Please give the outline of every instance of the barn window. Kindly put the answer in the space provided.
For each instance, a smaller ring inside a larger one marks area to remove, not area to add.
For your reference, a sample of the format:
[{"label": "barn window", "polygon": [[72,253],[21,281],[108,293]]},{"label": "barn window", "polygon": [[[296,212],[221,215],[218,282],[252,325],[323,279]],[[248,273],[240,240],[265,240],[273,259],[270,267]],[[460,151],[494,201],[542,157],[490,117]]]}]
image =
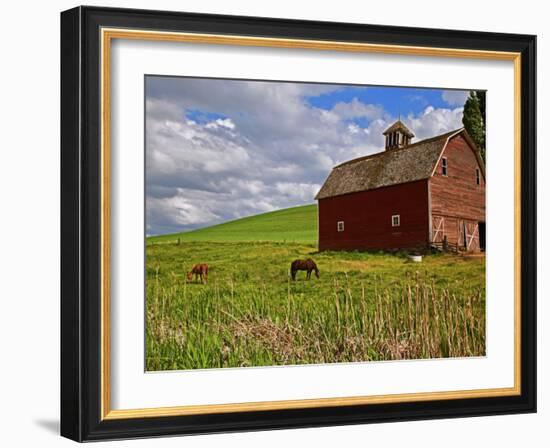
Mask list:
[{"label": "barn window", "polygon": [[337,224],[337,231],[339,232],[343,232],[344,230],[344,221],[338,221]]},{"label": "barn window", "polygon": [[442,159],[442,174],[443,176],[447,176],[447,170],[448,166],[447,163],[447,159],[448,158],[444,157]]},{"label": "barn window", "polygon": [[480,172],[479,168],[476,168],[476,184],[479,185],[480,185]]},{"label": "barn window", "polygon": [[392,227],[396,227],[400,226],[400,215],[392,215]]}]

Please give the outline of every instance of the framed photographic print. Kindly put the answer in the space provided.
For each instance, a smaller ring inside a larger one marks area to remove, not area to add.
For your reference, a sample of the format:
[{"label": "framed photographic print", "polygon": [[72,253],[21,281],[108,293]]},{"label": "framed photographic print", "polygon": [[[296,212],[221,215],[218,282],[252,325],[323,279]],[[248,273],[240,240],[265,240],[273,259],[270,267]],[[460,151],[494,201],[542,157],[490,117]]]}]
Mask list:
[{"label": "framed photographic print", "polygon": [[536,412],[536,347],[535,36],[88,7],[80,7],[61,13],[62,326],[61,331],[61,434],[76,441]]}]

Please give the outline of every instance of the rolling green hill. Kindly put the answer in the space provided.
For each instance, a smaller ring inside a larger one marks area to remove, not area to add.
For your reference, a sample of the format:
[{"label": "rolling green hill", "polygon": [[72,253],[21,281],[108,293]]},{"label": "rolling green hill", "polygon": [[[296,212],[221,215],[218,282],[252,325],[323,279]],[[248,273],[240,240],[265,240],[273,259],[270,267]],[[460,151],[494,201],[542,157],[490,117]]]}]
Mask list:
[{"label": "rolling green hill", "polygon": [[230,242],[249,241],[292,242],[317,244],[317,205],[313,204],[285,209],[247,217],[204,228],[186,232],[146,238],[148,242],[168,242],[180,239],[181,242],[190,241]]}]

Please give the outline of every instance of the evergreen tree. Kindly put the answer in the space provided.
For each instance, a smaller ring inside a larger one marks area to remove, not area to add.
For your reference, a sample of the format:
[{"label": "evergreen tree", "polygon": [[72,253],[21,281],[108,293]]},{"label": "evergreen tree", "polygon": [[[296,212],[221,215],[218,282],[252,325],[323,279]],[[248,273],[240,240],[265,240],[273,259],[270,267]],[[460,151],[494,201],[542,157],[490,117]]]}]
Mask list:
[{"label": "evergreen tree", "polygon": [[[464,106],[463,117],[462,121],[466,130],[473,140],[478,148],[484,163],[485,161],[485,123],[484,119],[485,111],[485,92],[481,92],[471,91]],[[483,111],[482,113],[481,103],[483,103]]]},{"label": "evergreen tree", "polygon": [[479,106],[483,121],[484,125],[484,129],[486,125],[486,91],[476,91],[476,95],[479,101]]}]

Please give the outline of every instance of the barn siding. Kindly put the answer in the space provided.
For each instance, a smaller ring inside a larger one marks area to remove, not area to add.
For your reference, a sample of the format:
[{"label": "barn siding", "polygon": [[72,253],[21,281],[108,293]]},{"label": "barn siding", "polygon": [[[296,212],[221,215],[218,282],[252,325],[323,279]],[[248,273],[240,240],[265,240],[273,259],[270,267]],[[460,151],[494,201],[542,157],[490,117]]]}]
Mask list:
[{"label": "barn siding", "polygon": [[457,245],[457,250],[476,252],[480,251],[479,226],[478,228],[479,221],[466,219],[450,216],[432,215],[433,229],[433,233],[432,242],[442,243],[446,235],[448,244]]},{"label": "barn siding", "polygon": [[[447,158],[447,176],[442,176],[442,161],[439,162],[434,174],[430,180],[430,184],[432,223],[432,240],[441,242],[446,235],[449,243],[458,245],[463,248],[467,246],[469,251],[479,251],[479,230],[477,226],[479,222],[485,222],[485,180],[475,155],[467,142],[461,134],[450,140],[441,156]],[[480,185],[476,185],[476,168],[480,168]]]},{"label": "barn siding", "polygon": [[[428,243],[429,229],[428,181],[422,180],[414,182],[322,199],[319,200],[319,250],[387,249],[426,248]],[[396,214],[400,215],[401,225],[397,227],[392,227],[391,217]],[[344,221],[344,232],[337,232],[337,221]]]}]

